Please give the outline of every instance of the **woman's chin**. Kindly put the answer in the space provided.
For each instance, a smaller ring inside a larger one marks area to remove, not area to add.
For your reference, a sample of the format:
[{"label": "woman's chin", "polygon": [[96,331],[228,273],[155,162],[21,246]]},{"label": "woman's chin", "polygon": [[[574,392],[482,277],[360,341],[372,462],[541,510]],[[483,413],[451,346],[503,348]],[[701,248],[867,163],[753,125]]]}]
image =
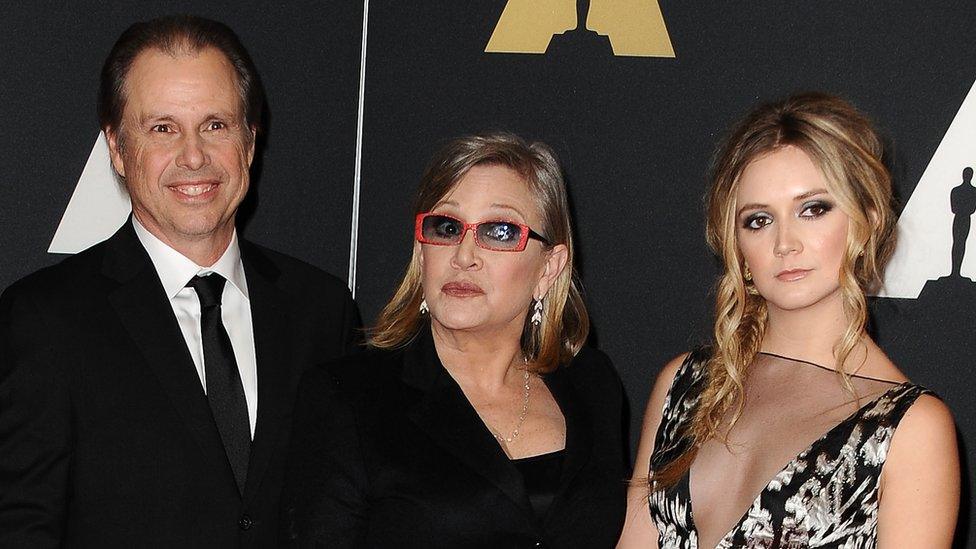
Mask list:
[{"label": "woman's chin", "polygon": [[432,316],[432,320],[439,328],[451,331],[477,331],[486,327],[488,323],[482,318],[475,315],[450,314],[446,315]]}]

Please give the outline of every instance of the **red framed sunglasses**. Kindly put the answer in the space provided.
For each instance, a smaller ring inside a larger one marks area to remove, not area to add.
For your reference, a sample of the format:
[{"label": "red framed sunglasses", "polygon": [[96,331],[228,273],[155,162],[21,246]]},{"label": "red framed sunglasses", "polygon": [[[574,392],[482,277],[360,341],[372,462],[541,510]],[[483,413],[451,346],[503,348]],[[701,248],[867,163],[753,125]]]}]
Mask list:
[{"label": "red framed sunglasses", "polygon": [[524,250],[529,238],[537,240],[549,246],[549,242],[546,238],[532,230],[529,226],[511,221],[495,220],[467,223],[449,215],[427,212],[416,215],[415,238],[419,243],[444,246],[452,246],[460,244],[468,230],[473,230],[476,244],[481,248],[494,251],[518,252]]}]

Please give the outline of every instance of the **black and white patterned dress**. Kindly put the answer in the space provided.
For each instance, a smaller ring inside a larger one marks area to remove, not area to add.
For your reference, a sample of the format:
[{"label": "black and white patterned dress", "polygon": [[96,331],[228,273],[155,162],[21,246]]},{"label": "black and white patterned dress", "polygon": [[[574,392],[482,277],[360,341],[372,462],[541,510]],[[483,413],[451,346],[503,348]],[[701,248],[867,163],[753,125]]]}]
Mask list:
[{"label": "black and white patterned dress", "polygon": [[[887,382],[876,396],[834,426],[791,460],[772,478],[737,522],[719,542],[717,549],[741,548],[786,549],[812,547],[854,549],[872,549],[876,547],[880,473],[895,429],[907,409],[927,390],[912,384]],[[650,465],[652,471],[668,463],[687,448],[689,440],[681,435],[692,418],[705,381],[706,350],[698,350],[689,355],[676,374],[666,399]],[[652,490],[649,499],[651,517],[659,532],[660,549],[698,549],[698,533],[693,516],[689,476],[687,472],[679,483],[667,490]]]}]

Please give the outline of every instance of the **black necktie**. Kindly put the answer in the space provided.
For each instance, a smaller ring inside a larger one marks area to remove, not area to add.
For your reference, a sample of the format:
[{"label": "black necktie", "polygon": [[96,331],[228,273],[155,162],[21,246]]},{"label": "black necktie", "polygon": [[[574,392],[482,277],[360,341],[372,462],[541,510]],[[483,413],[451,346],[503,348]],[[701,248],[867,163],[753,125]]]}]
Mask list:
[{"label": "black necktie", "polygon": [[221,298],[226,279],[215,273],[208,276],[195,276],[187,285],[196,291],[201,305],[201,325],[207,397],[239,490],[243,493],[247,472],[251,439],[247,405],[242,383],[230,340],[221,319]]}]

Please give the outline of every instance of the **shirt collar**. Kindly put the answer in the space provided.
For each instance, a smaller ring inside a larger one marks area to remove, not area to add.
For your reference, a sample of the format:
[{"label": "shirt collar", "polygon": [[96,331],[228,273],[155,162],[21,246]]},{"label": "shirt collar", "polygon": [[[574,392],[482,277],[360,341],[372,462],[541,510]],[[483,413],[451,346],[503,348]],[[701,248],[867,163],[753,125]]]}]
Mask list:
[{"label": "shirt collar", "polygon": [[157,272],[168,299],[173,299],[195,275],[214,273],[221,275],[235,287],[245,299],[249,299],[236,229],[227,248],[218,260],[211,267],[202,267],[167,245],[145,228],[133,215],[132,222],[136,235],[148,254]]}]

